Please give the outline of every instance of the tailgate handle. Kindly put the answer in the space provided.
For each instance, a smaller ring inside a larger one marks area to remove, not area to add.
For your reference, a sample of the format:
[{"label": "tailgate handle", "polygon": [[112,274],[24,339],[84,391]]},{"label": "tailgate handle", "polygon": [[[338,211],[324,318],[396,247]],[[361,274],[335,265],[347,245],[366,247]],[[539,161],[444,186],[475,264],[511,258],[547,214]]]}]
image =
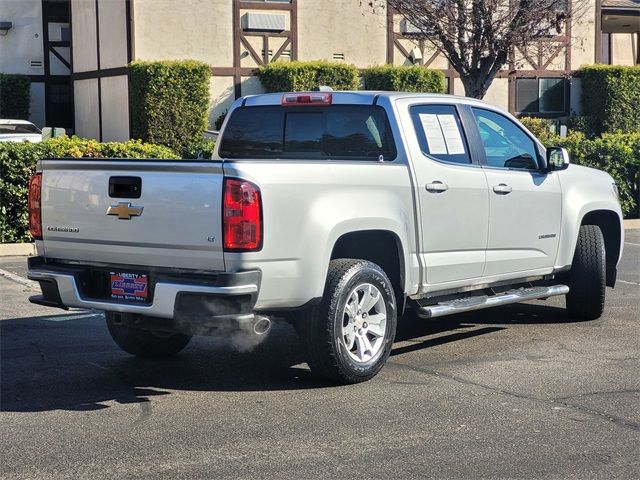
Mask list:
[{"label": "tailgate handle", "polygon": [[140,198],[141,194],[141,183],[142,185],[141,177],[118,176],[114,176],[109,178],[109,197],[114,198]]}]

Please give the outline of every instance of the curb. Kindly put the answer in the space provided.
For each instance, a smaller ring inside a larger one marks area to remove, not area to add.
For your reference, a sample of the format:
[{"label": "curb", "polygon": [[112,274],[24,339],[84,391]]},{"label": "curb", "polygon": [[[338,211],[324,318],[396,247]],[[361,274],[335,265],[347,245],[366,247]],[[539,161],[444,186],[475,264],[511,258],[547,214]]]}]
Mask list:
[{"label": "curb", "polygon": [[640,229],[640,219],[626,219],[628,220],[624,220],[624,226],[625,230],[631,230]]},{"label": "curb", "polygon": [[8,243],[6,244],[0,244],[0,257],[11,256],[31,256],[36,254],[35,243]]},{"label": "curb", "polygon": [[4,277],[15,282],[31,289],[37,290],[39,286],[38,282],[27,279],[3,269],[0,268],[0,277]]}]

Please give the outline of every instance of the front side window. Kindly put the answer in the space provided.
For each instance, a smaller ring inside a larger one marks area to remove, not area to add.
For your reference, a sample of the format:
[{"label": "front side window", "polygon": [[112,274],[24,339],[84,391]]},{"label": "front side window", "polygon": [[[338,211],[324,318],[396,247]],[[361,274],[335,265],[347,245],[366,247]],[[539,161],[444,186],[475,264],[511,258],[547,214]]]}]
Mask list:
[{"label": "front side window", "polygon": [[421,149],[423,153],[436,159],[448,162],[463,164],[471,164],[469,151],[460,120],[455,107],[451,105],[418,105],[410,108],[410,112]]},{"label": "front side window", "polygon": [[386,113],[382,107],[370,105],[332,105],[324,107],[256,106],[235,109],[222,136],[219,153],[221,157],[254,159],[265,158],[303,158],[314,159],[393,160],[397,154]]},{"label": "front side window", "polygon": [[534,141],[519,127],[511,120],[493,111],[473,108],[473,112],[485,152],[487,165],[494,167],[521,169],[538,169],[537,151]]}]

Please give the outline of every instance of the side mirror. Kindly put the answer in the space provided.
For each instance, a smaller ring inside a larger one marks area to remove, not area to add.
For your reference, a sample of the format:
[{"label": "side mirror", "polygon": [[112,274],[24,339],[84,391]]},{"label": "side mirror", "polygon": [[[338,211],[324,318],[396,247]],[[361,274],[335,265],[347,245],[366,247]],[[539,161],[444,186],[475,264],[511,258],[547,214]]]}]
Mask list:
[{"label": "side mirror", "polygon": [[568,151],[564,148],[560,147],[549,147],[546,151],[546,155],[547,167],[548,171],[557,171],[567,169],[570,163],[570,159]]}]

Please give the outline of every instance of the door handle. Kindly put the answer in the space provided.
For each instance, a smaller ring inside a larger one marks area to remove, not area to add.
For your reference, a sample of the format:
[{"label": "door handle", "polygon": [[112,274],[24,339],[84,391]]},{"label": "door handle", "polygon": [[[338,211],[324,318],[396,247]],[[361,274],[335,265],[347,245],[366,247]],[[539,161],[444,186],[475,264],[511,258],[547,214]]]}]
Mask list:
[{"label": "door handle", "polygon": [[504,195],[508,194],[512,192],[512,187],[503,183],[496,185],[493,187],[493,191],[498,194],[503,195]]},{"label": "door handle", "polygon": [[448,185],[440,181],[434,181],[434,182],[426,184],[426,190],[433,193],[440,193],[444,192],[448,189]]}]

